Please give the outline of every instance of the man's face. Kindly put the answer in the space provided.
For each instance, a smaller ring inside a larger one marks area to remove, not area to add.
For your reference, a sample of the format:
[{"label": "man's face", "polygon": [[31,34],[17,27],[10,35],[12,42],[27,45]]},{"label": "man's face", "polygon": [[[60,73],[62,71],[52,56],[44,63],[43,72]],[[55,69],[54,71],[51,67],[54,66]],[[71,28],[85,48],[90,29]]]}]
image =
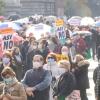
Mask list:
[{"label": "man's face", "polygon": [[33,61],[33,68],[36,68],[37,69],[42,67],[43,63],[43,61],[41,61],[40,56],[34,56]]}]

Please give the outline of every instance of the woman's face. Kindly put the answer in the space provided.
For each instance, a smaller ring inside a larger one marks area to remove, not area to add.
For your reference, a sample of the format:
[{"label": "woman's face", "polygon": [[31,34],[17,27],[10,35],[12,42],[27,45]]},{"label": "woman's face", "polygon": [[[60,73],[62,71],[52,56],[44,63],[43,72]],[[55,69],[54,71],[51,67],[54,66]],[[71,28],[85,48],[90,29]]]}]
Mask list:
[{"label": "woman's face", "polygon": [[8,74],[3,78],[4,82],[8,85],[11,85],[13,83],[13,79],[14,77]]},{"label": "woman's face", "polygon": [[2,62],[4,66],[11,64],[10,63],[10,58],[8,56],[4,55],[2,59]]},{"label": "woman's face", "polygon": [[33,61],[33,68],[36,68],[37,69],[42,67],[43,63],[43,61],[41,61],[41,57],[39,56],[34,56]]}]

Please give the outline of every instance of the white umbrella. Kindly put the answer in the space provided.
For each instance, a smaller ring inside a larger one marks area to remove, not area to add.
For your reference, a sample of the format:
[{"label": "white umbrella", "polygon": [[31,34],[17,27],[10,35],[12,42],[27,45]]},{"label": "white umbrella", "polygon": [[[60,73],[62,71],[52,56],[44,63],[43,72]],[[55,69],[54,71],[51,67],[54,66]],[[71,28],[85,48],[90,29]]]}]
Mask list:
[{"label": "white umbrella", "polygon": [[88,36],[92,35],[92,33],[88,31],[77,31],[73,33],[73,37],[75,35],[81,34],[80,35]]},{"label": "white umbrella", "polygon": [[81,24],[79,25],[84,26],[93,26],[95,23],[94,19],[90,17],[84,17],[83,19],[82,17]]},{"label": "white umbrella", "polygon": [[28,30],[27,28],[26,35],[28,38],[32,33],[37,40],[40,39],[42,34],[46,35],[44,34],[46,33],[50,33],[51,31],[51,26],[46,25],[46,24],[41,23],[39,24],[31,26]]},{"label": "white umbrella", "polygon": [[29,21],[28,17],[20,19],[13,21],[13,22],[17,23],[21,23],[21,24],[25,23],[29,23]]},{"label": "white umbrella", "polygon": [[75,25],[79,26],[82,18],[78,16],[75,16],[71,17],[68,21],[68,23],[71,25],[77,26]]}]

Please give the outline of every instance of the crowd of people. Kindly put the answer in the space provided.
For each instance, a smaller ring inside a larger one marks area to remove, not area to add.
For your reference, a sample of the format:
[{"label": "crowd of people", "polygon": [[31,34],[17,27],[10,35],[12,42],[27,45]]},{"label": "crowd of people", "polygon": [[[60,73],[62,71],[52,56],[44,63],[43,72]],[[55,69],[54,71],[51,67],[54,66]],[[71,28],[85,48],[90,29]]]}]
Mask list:
[{"label": "crowd of people", "polygon": [[[25,36],[25,32],[29,24],[36,24],[43,21],[42,16],[39,21],[34,20],[33,18],[29,18],[29,23],[25,24],[25,22],[22,26],[22,30],[16,32],[24,39],[22,41],[18,42],[15,43],[14,47],[10,50],[8,50],[4,51],[0,64],[0,74],[1,72],[0,79],[0,100],[88,100],[86,89],[90,89],[89,83],[88,72],[88,68],[90,64],[87,59],[93,58],[95,60],[97,54],[98,62],[100,59],[100,27],[92,28],[94,27],[86,26],[74,26],[66,25],[66,42],[62,45],[59,40],[57,36],[53,36],[48,33],[47,32],[44,36],[43,34],[39,40],[35,40],[34,34],[29,36],[29,37]],[[99,89],[100,79],[99,70],[100,68],[98,68],[94,71],[94,75],[95,88],[96,100],[99,100],[99,95],[100,91]],[[84,31],[92,33],[92,34],[73,34],[77,31]],[[46,24],[51,25],[53,24],[48,21],[47,20]],[[91,54],[92,51],[92,56]]]}]

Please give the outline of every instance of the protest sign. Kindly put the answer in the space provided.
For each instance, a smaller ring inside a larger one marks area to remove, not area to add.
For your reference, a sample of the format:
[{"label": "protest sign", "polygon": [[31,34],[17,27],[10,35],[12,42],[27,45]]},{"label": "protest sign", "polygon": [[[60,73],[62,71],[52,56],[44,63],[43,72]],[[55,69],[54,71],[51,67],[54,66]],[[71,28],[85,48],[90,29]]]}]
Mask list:
[{"label": "protest sign", "polygon": [[64,21],[60,19],[59,18],[56,22],[56,34],[62,45],[65,43],[66,39],[66,35],[64,25]]},{"label": "protest sign", "polygon": [[2,40],[1,44],[2,42],[2,51],[9,50],[7,49],[12,49],[13,45],[14,47],[13,38],[13,34],[16,33],[12,30],[13,29],[8,28],[0,30],[0,39]]}]

